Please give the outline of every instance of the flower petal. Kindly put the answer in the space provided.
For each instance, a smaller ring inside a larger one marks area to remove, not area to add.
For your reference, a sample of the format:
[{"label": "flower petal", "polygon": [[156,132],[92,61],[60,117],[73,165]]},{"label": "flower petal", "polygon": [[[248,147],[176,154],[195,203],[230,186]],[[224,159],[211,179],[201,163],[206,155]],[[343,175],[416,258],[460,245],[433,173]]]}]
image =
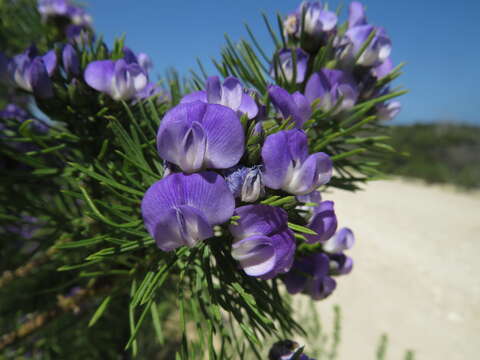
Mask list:
[{"label": "flower petal", "polygon": [[325,242],[329,239],[334,235],[338,225],[336,215],[334,211],[334,203],[331,201],[322,201],[319,205],[315,210],[315,212],[309,222],[308,227],[313,230],[318,234],[316,235],[312,235],[306,234],[307,242],[310,243],[321,243]]},{"label": "flower petal", "polygon": [[222,92],[220,80],[218,76],[210,76],[212,77],[208,77],[206,85],[206,94],[207,98],[206,102],[214,104],[220,104],[222,99]]},{"label": "flower petal", "polygon": [[201,101],[202,102],[207,103],[207,92],[202,90],[203,91],[198,91],[190,93],[186,95],[181,99],[180,103],[189,103],[197,101]]},{"label": "flower petal", "polygon": [[212,104],[208,104],[205,114],[202,120],[203,126],[207,135],[208,146],[206,152],[206,161],[207,167],[220,169],[232,167],[238,163],[244,153],[245,139],[243,127],[238,117],[232,109],[221,105]]},{"label": "flower petal", "polygon": [[247,114],[248,118],[252,119],[257,116],[259,110],[257,105],[255,101],[249,94],[243,93],[242,96],[240,105],[237,109],[242,113]]},{"label": "flower petal", "polygon": [[39,56],[33,60],[30,66],[30,82],[34,95],[40,98],[49,98],[53,96],[53,88],[51,79],[49,77],[47,70],[43,61]]},{"label": "flower petal", "polygon": [[335,254],[341,253],[344,251],[350,249],[354,245],[355,239],[353,232],[348,228],[343,228],[340,230],[323,245],[323,250],[330,253]]},{"label": "flower petal", "polygon": [[235,260],[239,261],[241,266],[246,273],[251,276],[261,276],[269,272],[274,268],[276,260],[275,255],[275,250],[269,237],[261,235],[255,235],[233,243],[232,248],[232,256]]},{"label": "flower petal", "polygon": [[238,110],[242,101],[243,91],[242,85],[238,79],[234,77],[230,76],[225,79],[222,86],[222,95],[221,104],[226,106],[234,110]]},{"label": "flower petal", "polygon": [[112,81],[114,76],[115,70],[115,62],[111,60],[102,60],[100,61],[95,61],[90,63],[85,70],[84,75],[85,82],[91,87],[98,91],[110,93],[112,85]]},{"label": "flower petal", "polygon": [[265,205],[257,204],[255,205],[249,205],[240,207],[236,209],[234,215],[240,216],[240,220],[237,220],[237,225],[230,225],[229,229],[232,235],[237,239],[241,239],[256,235],[266,235],[266,236],[286,230],[287,228],[288,215],[283,209],[276,207]]},{"label": "flower petal", "polygon": [[284,183],[292,159],[288,149],[288,137],[286,131],[281,131],[271,135],[269,135],[266,139],[261,152],[264,168],[264,181],[266,186],[272,189],[280,189]]},{"label": "flower petal", "polygon": [[364,6],[359,2],[354,1],[350,4],[349,9],[349,15],[348,24],[349,28],[361,25],[363,25],[367,24],[367,19],[366,21]]},{"label": "flower petal", "polygon": [[52,76],[57,64],[57,58],[55,50],[51,50],[41,57],[45,65],[45,67],[49,76]]}]

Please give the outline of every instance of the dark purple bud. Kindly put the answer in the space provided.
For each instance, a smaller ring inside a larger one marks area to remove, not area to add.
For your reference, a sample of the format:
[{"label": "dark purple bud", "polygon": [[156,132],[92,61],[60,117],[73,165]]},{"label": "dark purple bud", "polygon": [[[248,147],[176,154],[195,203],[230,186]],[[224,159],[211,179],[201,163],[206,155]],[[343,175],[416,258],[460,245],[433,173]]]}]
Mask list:
[{"label": "dark purple bud", "polygon": [[338,276],[339,275],[344,275],[348,274],[352,271],[353,265],[353,260],[349,257],[343,254],[331,254],[333,255],[329,255],[330,261],[330,275]]},{"label": "dark purple bud", "polygon": [[80,65],[78,55],[74,47],[70,44],[66,44],[63,50],[62,55],[63,66],[66,74],[69,76],[74,76],[79,75],[80,71]]},{"label": "dark purple bud", "polygon": [[33,92],[36,97],[44,99],[52,97],[54,96],[52,82],[47,71],[44,61],[38,57],[33,60],[30,66],[30,81],[31,87]]},{"label": "dark purple bud", "polygon": [[339,254],[346,250],[350,249],[354,245],[355,239],[353,232],[348,228],[342,228],[332,237],[323,245],[323,250],[329,253],[334,254]]}]

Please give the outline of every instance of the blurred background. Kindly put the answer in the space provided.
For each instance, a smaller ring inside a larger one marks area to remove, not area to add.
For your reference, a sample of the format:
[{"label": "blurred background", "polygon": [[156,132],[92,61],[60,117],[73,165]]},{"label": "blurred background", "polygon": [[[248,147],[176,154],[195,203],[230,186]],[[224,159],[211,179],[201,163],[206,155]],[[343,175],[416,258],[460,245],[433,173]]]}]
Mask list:
[{"label": "blurred background", "polygon": [[[480,3],[472,0],[456,2],[437,0],[391,2],[376,0],[365,0],[370,23],[385,27],[393,42],[393,59],[395,64],[407,62],[398,84],[410,89],[410,93],[401,98],[402,111],[391,124],[392,143],[402,154],[393,158],[386,168],[388,173],[395,176],[393,181],[371,182],[364,191],[353,194],[338,190],[324,197],[335,201],[341,225],[354,229],[358,242],[351,254],[355,261],[355,270],[329,299],[318,304],[324,326],[332,324],[333,304],[340,304],[343,314],[340,359],[373,359],[380,334],[388,333],[389,343],[387,359],[401,359],[406,349],[415,349],[417,359],[476,359],[480,350],[478,335],[480,331],[480,272],[476,264],[480,249],[480,191],[480,97],[477,89],[480,79],[480,48],[478,44],[478,18]],[[262,45],[273,50],[261,16],[262,11],[270,13],[276,10],[285,15],[297,8],[299,1],[250,0],[238,1],[145,1],[133,3],[125,0],[109,1],[102,0],[87,3],[95,22],[95,28],[110,44],[121,32],[127,35],[126,44],[137,52],[146,52],[152,57],[155,71],[160,74],[172,65],[183,75],[188,76],[190,69],[198,70],[196,62],[198,57],[210,74],[216,74],[209,57],[218,58],[226,32],[235,41],[247,36],[243,23],[248,23]],[[331,8],[339,7],[339,1],[328,2]]]}]

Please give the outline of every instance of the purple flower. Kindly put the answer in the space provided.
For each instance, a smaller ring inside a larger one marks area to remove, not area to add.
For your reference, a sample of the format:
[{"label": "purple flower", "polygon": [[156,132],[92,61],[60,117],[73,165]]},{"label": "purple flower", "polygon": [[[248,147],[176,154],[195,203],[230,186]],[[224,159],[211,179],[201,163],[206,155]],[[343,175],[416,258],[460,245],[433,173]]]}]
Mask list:
[{"label": "purple flower", "polygon": [[170,98],[169,94],[156,84],[150,82],[141,90],[136,94],[136,99],[139,100],[147,99],[154,96],[157,96],[156,100],[160,103],[161,102],[167,102],[171,99]]},{"label": "purple flower", "polygon": [[[294,70],[293,49],[281,49],[278,54],[279,64],[278,64],[270,69],[270,75],[273,78],[280,77],[280,78],[284,76],[286,81],[291,82],[294,80],[297,84],[303,82],[305,78],[306,73],[308,64],[309,56],[305,51],[298,47],[295,51],[295,56],[296,70]],[[296,78],[294,79],[293,78],[295,74]]]},{"label": "purple flower", "polygon": [[305,19],[304,30],[306,34],[314,38],[319,38],[324,34],[334,29],[337,23],[337,17],[335,13],[324,9],[321,2],[302,2],[297,11],[287,16],[286,20],[284,22],[284,27],[286,34],[298,38],[301,36],[302,20],[303,13],[305,13]]},{"label": "purple flower", "polygon": [[385,61],[380,64],[372,69],[372,74],[378,79],[380,79],[386,76],[392,72],[393,68],[394,68],[393,63],[390,57],[388,57]]},{"label": "purple flower", "polygon": [[278,132],[267,137],[261,152],[264,166],[264,181],[266,186],[272,189],[281,189],[292,194],[299,195],[305,195],[315,190],[320,186],[326,184],[330,179],[332,175],[332,162],[329,156],[324,153],[320,153],[308,154],[308,140],[306,134],[300,130],[289,130]]},{"label": "purple flower", "polygon": [[337,17],[335,13],[324,9],[321,3],[317,1],[318,2],[303,2],[300,6],[299,12],[301,17],[301,13],[305,12],[304,25],[304,30],[309,36],[317,37],[325,32],[332,31],[330,30],[334,29],[337,23]]},{"label": "purple flower", "polygon": [[349,274],[352,271],[353,267],[353,260],[349,257],[344,254],[333,254],[329,255],[330,262],[330,266],[329,270],[330,274],[334,276],[345,275]]},{"label": "purple flower", "polygon": [[54,72],[57,64],[57,59],[54,49],[41,56],[37,56],[37,52],[36,48],[32,46],[23,53],[13,57],[9,63],[8,69],[12,82],[22,89],[34,93],[34,95],[40,98],[48,98],[53,96],[53,90],[52,83],[50,79]]},{"label": "purple flower", "polygon": [[325,111],[331,110],[341,99],[341,103],[338,108],[338,111],[351,109],[355,104],[358,97],[358,90],[352,77],[347,73],[341,70],[327,69],[322,69],[322,70],[311,75],[306,85],[305,91],[305,95],[310,102],[319,99],[318,106]]},{"label": "purple flower", "polygon": [[234,168],[228,169],[224,172],[226,182],[234,197],[239,198],[244,202],[254,202],[264,195],[265,191],[263,181],[263,175],[259,166],[256,166],[249,168],[242,166],[235,166]]},{"label": "purple flower", "polygon": [[225,106],[197,101],[196,102],[180,104],[166,113],[159,127],[157,138],[157,149],[161,158],[177,165],[185,172],[192,173],[206,168],[225,169],[230,168],[238,163],[244,152],[244,131],[239,119],[233,110]]},{"label": "purple flower", "polygon": [[104,60],[91,62],[87,67],[84,73],[85,80],[88,85],[98,91],[106,93],[111,96],[114,100],[126,100],[134,98],[138,92],[145,88],[148,82],[147,74],[138,64],[134,63],[129,64],[123,59],[114,61],[110,60]]},{"label": "purple flower", "polygon": [[131,63],[136,63],[141,66],[142,70],[143,68],[145,72],[147,72],[152,68],[153,64],[150,58],[147,54],[143,53],[139,53],[137,56],[130,48],[124,46],[123,50],[124,56],[125,61],[130,64]]},{"label": "purple flower", "polygon": [[[32,129],[38,133],[43,134],[47,133],[49,129],[48,125],[41,121],[37,119],[31,117],[26,111],[15,104],[7,104],[5,108],[0,111],[0,119],[15,119],[20,124],[30,119],[34,121],[31,124]],[[26,143],[18,143],[19,147],[22,148],[28,147]]]},{"label": "purple flower", "polygon": [[295,122],[296,128],[302,128],[303,124],[310,118],[312,112],[309,100],[304,95],[297,91],[292,94],[288,93],[285,89],[275,85],[269,86],[268,92],[270,99],[275,107],[281,114],[284,119],[288,119],[289,117]]},{"label": "purple flower", "polygon": [[334,235],[338,225],[336,215],[334,211],[334,203],[331,201],[322,201],[318,206],[314,208],[314,212],[307,226],[318,234],[316,235],[305,235],[308,243],[324,243]]},{"label": "purple flower", "polygon": [[207,79],[206,90],[198,91],[188,94],[182,98],[181,103],[190,103],[196,101],[200,101],[206,103],[223,105],[230,108],[236,112],[247,115],[250,120],[258,114],[258,107],[254,99],[249,94],[245,92],[239,80],[234,77],[229,77],[224,80],[223,84],[220,83],[220,79],[216,76],[212,76]]},{"label": "purple flower", "polygon": [[63,65],[65,72],[68,76],[75,76],[79,74],[80,72],[80,64],[79,60],[78,55],[74,47],[70,44],[66,44],[63,49],[62,53],[62,57]]},{"label": "purple flower", "polygon": [[357,63],[364,66],[376,66],[384,62],[390,55],[392,46],[390,38],[386,34],[384,29],[380,27],[376,27],[367,23],[364,11],[363,5],[357,2],[353,2],[350,6],[349,21],[349,27],[345,34],[345,38],[341,41],[343,49],[342,57],[352,58],[358,56],[359,52],[362,48],[370,35],[375,32],[372,40],[358,59]]},{"label": "purple flower", "polygon": [[290,271],[284,276],[283,280],[286,286],[287,290],[290,294],[296,294],[302,292],[310,295],[315,300],[320,300],[329,296],[336,289],[336,281],[329,276],[329,271],[330,261],[328,256],[323,253],[316,253],[314,254],[305,256],[295,259],[294,263]]},{"label": "purple flower", "polygon": [[378,120],[382,121],[386,121],[391,120],[396,117],[401,110],[401,103],[397,101],[391,101],[393,102],[388,102],[380,104],[376,106]]},{"label": "purple flower", "polygon": [[235,205],[234,199],[223,178],[212,171],[188,175],[181,173],[172,174],[153,184],[146,192],[142,201],[141,208],[142,214],[147,230],[155,240],[159,248],[165,251],[170,251],[182,246],[194,247],[198,242],[213,236],[213,225],[223,224],[232,216]]},{"label": "purple flower", "polygon": [[[350,249],[354,245],[355,239],[353,232],[348,228],[342,228],[332,237],[325,242],[323,246],[323,250],[329,253],[334,254],[339,254],[346,250]],[[336,224],[336,219],[335,222]]]},{"label": "purple flower", "polygon": [[69,8],[69,4],[67,0],[38,0],[38,9],[41,15],[46,17],[55,16],[66,16],[68,12]]},{"label": "purple flower", "polygon": [[286,212],[281,208],[265,205],[248,205],[236,209],[234,214],[240,217],[236,225],[230,225],[230,230],[235,240],[232,246],[232,257],[238,261],[247,275],[259,277],[262,279],[270,279],[281,273],[287,272],[290,268],[292,264],[295,251],[295,243],[293,233],[287,226],[288,216]]}]

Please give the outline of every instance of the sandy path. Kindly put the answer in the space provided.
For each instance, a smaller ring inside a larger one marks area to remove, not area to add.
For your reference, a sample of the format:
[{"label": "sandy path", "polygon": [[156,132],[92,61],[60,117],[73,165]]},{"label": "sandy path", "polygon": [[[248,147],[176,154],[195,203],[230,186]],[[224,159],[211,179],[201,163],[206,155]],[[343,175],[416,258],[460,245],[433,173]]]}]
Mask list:
[{"label": "sandy path", "polygon": [[339,360],[361,360],[374,359],[375,348],[381,333],[389,333],[389,346],[387,360],[402,359],[405,349],[411,348],[416,350],[416,360],[473,360],[480,358],[480,193],[466,194],[445,188],[398,180],[375,182],[368,185],[365,191],[354,194],[340,191],[325,195],[323,199],[334,199],[340,226],[350,226],[355,232],[358,244],[349,252],[355,262],[354,273],[339,279],[339,286],[332,297],[318,304],[322,314],[324,325],[329,327],[332,305],[337,303],[341,305],[343,316],[343,336]]}]

